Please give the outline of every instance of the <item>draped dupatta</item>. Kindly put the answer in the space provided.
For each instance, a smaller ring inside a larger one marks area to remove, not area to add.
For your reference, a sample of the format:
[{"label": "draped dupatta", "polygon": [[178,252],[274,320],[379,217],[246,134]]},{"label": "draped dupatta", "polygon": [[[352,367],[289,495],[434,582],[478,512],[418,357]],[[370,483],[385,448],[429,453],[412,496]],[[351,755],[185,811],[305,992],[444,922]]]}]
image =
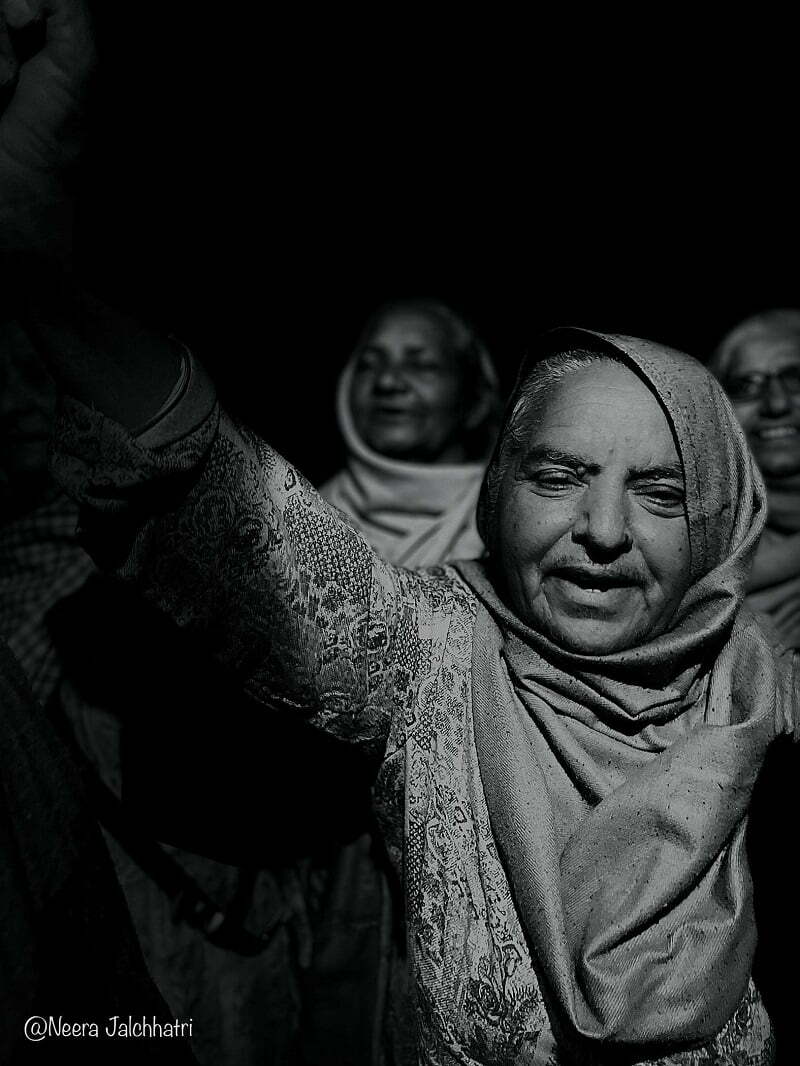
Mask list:
[{"label": "draped dupatta", "polygon": [[[337,394],[337,421],[348,452],[345,467],[319,489],[323,497],[354,519],[368,541],[381,557],[396,564],[411,567],[437,565],[446,559],[478,557],[483,551],[483,543],[477,531],[475,514],[486,462],[436,464],[402,461],[378,454],[367,446],[356,430],[350,410],[350,394],[354,363],[351,359],[340,377]],[[497,377],[488,356],[482,350],[480,364],[481,377],[486,391],[497,392]]]},{"label": "draped dupatta", "polygon": [[[480,601],[473,657],[473,717],[481,778],[492,827],[560,1043],[582,1063],[639,1057],[708,1042],[732,1015],[747,989],[755,944],[750,881],[744,842],[748,804],[765,752],[777,733],[791,730],[797,695],[796,667],[791,653],[771,645],[742,604],[748,571],[764,520],[765,491],[735,417],[719,386],[701,365],[679,353],[638,339],[561,329],[548,334],[519,377],[524,381],[534,360],[567,348],[597,349],[623,362],[643,379],[659,399],[673,429],[685,473],[692,581],[667,631],[635,647],[601,657],[567,652],[520,621],[497,595],[493,561],[457,565]],[[501,437],[480,497],[479,528],[490,547],[506,455]]]}]

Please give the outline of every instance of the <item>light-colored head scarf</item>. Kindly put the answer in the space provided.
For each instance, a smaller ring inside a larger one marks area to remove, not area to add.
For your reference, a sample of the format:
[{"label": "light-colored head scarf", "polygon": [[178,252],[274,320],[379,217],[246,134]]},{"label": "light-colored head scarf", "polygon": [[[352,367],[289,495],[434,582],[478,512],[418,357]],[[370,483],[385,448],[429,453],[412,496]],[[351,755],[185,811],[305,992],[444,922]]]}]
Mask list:
[{"label": "light-colored head scarf", "polygon": [[[430,566],[458,558],[473,558],[483,554],[483,544],[476,527],[475,512],[486,461],[440,464],[401,461],[384,456],[369,448],[356,431],[350,408],[351,385],[358,348],[343,370],[337,389],[337,419],[347,450],[346,466],[320,488],[322,496],[352,518],[376,552],[389,562],[408,567]],[[411,308],[451,324],[467,342],[479,379],[479,388],[495,396],[498,392],[497,374],[486,349],[464,323],[448,307],[429,301],[389,305],[373,319],[373,324],[396,309]],[[464,343],[457,346],[467,359]]]},{"label": "light-colored head scarf", "polygon": [[[523,623],[496,594],[491,562],[457,564],[480,600],[473,664],[473,715],[481,775],[493,829],[559,1039],[582,1063],[605,1059],[621,1049],[643,1057],[709,1041],[731,1017],[747,989],[755,944],[750,878],[745,850],[745,823],[751,792],[768,745],[779,732],[791,730],[797,697],[796,667],[789,652],[772,646],[742,604],[749,567],[764,520],[766,493],[734,414],[719,384],[698,362],[668,348],[638,339],[562,328],[545,336],[520,373],[524,382],[534,362],[558,351],[589,348],[616,358],[641,377],[659,399],[673,429],[685,474],[692,580],[666,633],[609,656],[570,653]],[[502,434],[484,483],[478,526],[491,546],[501,481],[510,452]]]},{"label": "light-colored head scarf", "polygon": [[[761,540],[748,585],[750,607],[768,615],[783,641],[793,647],[800,647],[800,474],[784,478],[765,478],[767,490],[767,526]],[[725,336],[709,362],[709,368],[724,385],[736,352],[755,340],[789,338],[796,339],[800,347],[800,310],[778,309],[760,313],[745,320]]]}]

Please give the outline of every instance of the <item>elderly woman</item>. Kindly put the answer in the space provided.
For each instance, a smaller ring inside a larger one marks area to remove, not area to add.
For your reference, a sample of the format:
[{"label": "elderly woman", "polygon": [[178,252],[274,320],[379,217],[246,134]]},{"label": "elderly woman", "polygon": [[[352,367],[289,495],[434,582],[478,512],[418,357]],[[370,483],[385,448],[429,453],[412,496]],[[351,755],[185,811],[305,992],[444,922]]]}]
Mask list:
[{"label": "elderly woman", "polygon": [[[435,300],[405,299],[384,304],[371,316],[338,382],[337,419],[346,448],[346,464],[319,492],[352,519],[369,544],[386,561],[413,568],[481,555],[484,549],[474,520],[478,496],[500,412],[496,373],[487,351],[471,327],[449,307]],[[310,872],[309,908],[314,918],[314,950],[303,976],[303,1024],[300,1037],[304,1055],[313,1063],[375,1062],[388,1044],[394,1062],[416,1061],[400,923],[393,918],[391,874],[372,832],[366,832],[334,856],[315,863]]]},{"label": "elderly woman", "polygon": [[563,329],[546,336],[523,371],[481,495],[480,527],[490,553],[486,561],[413,571],[386,564],[275,452],[224,416],[201,369],[186,360],[172,399],[142,433],[132,433],[75,400],[65,402],[56,467],[65,485],[96,513],[92,534],[121,574],[212,649],[245,690],[268,705],[281,705],[382,759],[374,802],[392,859],[403,877],[422,1061],[475,1063],[573,1061],[771,1062],[771,1025],[750,976],[755,937],[744,838],[750,793],[770,742],[792,726],[796,695],[793,656],[773,646],[742,604],[748,569],[765,518],[765,492],[735,417],[712,376],[690,358],[644,341]]},{"label": "elderly woman", "polygon": [[484,470],[492,447],[498,411],[498,379],[486,349],[469,326],[447,306],[432,300],[401,300],[383,306],[371,318],[340,378],[337,395],[337,419],[347,450],[345,467],[319,490],[325,498],[352,517],[373,548],[388,561],[407,566],[431,565],[455,558],[470,558],[482,554],[483,546],[475,526],[475,510]]},{"label": "elderly woman", "polygon": [[800,310],[771,310],[746,319],[725,337],[712,358],[710,368],[718,376],[729,395],[765,481],[768,495],[767,521],[748,584],[750,607],[767,614],[784,642],[793,647],[800,647]]},{"label": "elderly woman", "polygon": [[[800,310],[774,309],[747,318],[726,335],[709,363],[727,392],[767,486],[767,518],[747,586],[747,605],[770,623],[781,641],[790,647],[800,648]],[[762,992],[778,1036],[778,1048],[794,1047],[792,1062],[798,1058],[796,999],[791,986],[783,977],[790,958],[797,958],[797,937],[791,917],[796,909],[795,894],[785,875],[785,842],[782,825],[773,812],[798,808],[796,752],[776,748],[762,773],[753,813],[749,845],[750,859],[756,882],[756,916],[761,940],[755,966]]]},{"label": "elderly woman", "polygon": [[645,341],[572,329],[543,337],[521,375],[480,495],[479,528],[490,553],[485,561],[414,570],[389,564],[277,454],[220,410],[208,379],[184,352],[75,293],[50,293],[39,278],[35,325],[66,392],[57,438],[56,467],[62,482],[85,506],[86,539],[106,566],[133,583],[215,655],[243,690],[269,707],[281,706],[381,760],[374,803],[389,851],[403,882],[421,1061],[433,1064],[652,1062],[769,1063],[775,1057],[770,1022],[751,976],[755,937],[745,835],[752,786],[771,743],[793,729],[798,695],[794,653],[774,643],[742,604],[749,568],[765,519],[766,493],[737,421],[715,378],[691,358]]}]

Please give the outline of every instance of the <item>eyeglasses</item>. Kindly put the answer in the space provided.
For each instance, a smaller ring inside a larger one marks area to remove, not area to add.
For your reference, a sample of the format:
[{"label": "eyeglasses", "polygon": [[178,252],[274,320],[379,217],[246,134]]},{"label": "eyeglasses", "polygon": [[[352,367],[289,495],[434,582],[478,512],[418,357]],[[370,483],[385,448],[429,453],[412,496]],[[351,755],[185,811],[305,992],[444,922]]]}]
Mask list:
[{"label": "eyeglasses", "polygon": [[773,373],[756,372],[729,378],[725,383],[726,390],[731,400],[735,402],[750,402],[763,400],[772,381],[779,380],[785,392],[791,395],[800,395],[800,364],[790,366]]}]

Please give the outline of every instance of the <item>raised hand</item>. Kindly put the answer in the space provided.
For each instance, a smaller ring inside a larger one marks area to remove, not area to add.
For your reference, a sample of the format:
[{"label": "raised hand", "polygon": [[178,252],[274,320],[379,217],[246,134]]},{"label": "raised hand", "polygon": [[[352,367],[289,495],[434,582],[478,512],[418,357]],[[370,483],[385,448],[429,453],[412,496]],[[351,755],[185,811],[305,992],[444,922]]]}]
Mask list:
[{"label": "raised hand", "polygon": [[[169,339],[107,306],[85,290],[70,258],[71,200],[67,175],[79,156],[83,138],[84,105],[94,61],[94,47],[86,0],[0,0],[0,93],[4,93],[5,106],[0,115],[0,252],[7,254],[15,314],[21,319],[60,387],[132,428],[146,422],[159,408],[177,380],[182,362],[179,348]],[[4,291],[5,278],[0,281],[0,298]]]},{"label": "raised hand", "polygon": [[84,134],[85,100],[95,55],[91,24],[85,0],[0,0],[0,247],[36,248],[63,240],[62,226],[69,213],[69,174],[80,153]]}]

